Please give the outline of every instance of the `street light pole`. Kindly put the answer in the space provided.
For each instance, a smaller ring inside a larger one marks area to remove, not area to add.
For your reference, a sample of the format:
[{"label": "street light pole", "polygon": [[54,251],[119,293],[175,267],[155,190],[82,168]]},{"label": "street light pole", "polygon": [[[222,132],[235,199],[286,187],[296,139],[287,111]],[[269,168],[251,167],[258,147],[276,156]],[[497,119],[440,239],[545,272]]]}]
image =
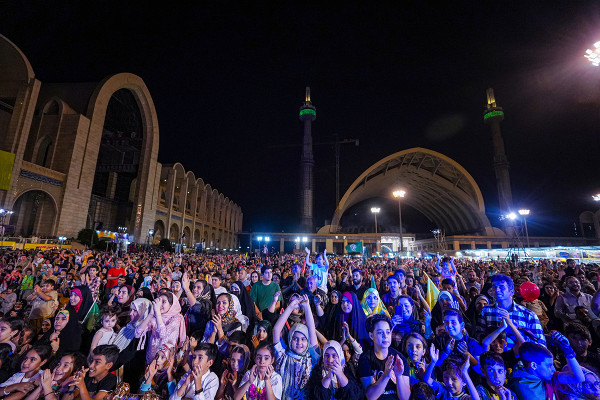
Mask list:
[{"label": "street light pole", "polygon": [[378,207],[373,207],[372,206],[371,211],[374,215],[375,225],[375,232],[377,235],[378,231],[377,220],[377,215],[380,211],[380,208]]},{"label": "street light pole", "polygon": [[397,190],[393,192],[393,196],[398,199],[398,203],[399,223],[400,245],[400,253],[403,253],[403,241],[402,222],[401,201],[401,199],[405,197],[406,193],[406,191],[402,190]]},{"label": "street light pole", "polygon": [[525,209],[522,209],[518,210],[518,212],[522,217],[523,215],[526,233],[527,247],[530,248],[530,244],[529,240],[527,224],[527,216],[529,215],[530,211],[531,210]]}]

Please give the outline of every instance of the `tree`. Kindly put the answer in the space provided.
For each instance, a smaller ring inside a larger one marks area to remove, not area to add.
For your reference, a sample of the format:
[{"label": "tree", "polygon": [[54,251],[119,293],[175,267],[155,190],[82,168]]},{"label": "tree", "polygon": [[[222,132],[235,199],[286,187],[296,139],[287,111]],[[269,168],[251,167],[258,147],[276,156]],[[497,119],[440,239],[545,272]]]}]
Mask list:
[{"label": "tree", "polygon": [[92,240],[95,245],[99,242],[97,234],[93,229],[86,229],[88,228],[80,230],[77,236],[77,241],[85,245],[90,246],[91,246],[92,242]]}]

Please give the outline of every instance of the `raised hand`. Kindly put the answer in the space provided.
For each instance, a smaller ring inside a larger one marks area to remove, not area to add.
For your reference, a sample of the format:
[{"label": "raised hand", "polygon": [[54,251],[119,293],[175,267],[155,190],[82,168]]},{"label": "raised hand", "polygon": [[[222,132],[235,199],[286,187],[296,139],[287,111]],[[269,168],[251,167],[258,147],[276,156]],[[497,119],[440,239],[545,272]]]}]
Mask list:
[{"label": "raised hand", "polygon": [[331,372],[332,372],[338,377],[344,376],[343,370],[343,366],[341,364],[339,360],[334,360],[331,368]]},{"label": "raised hand", "polygon": [[151,381],[156,374],[158,370],[158,363],[156,359],[155,358],[146,368],[144,377],[146,381]]},{"label": "raised hand", "polygon": [[307,247],[305,247],[305,252],[308,253],[306,254],[310,256],[311,252]]},{"label": "raised hand", "polygon": [[281,295],[281,291],[276,291],[278,292],[275,292],[273,296],[273,300],[274,302],[278,301],[278,300]]},{"label": "raised hand", "polygon": [[257,367],[255,364],[250,370],[249,380],[252,384],[256,379],[258,375],[257,368]]},{"label": "raised hand", "polygon": [[439,352],[434,345],[435,344],[431,344],[430,349],[430,356],[432,363],[437,363],[437,362],[439,359]]},{"label": "raised hand", "polygon": [[470,357],[467,357],[465,362],[462,364],[461,369],[463,376],[466,376],[470,367]]},{"label": "raised hand", "polygon": [[270,380],[274,371],[274,369],[273,365],[268,365],[266,368],[264,375],[265,380]]},{"label": "raised hand", "polygon": [[459,352],[464,355],[465,354],[468,352],[468,347],[465,341],[460,341],[457,345],[456,347]]},{"label": "raised hand", "polygon": [[404,364],[401,358],[397,355],[394,360],[393,369],[394,374],[397,376],[402,375],[404,371]]},{"label": "raised hand", "polygon": [[390,378],[393,376],[394,372],[394,359],[395,357],[391,355],[386,359],[384,370],[384,374],[383,375],[388,377]]},{"label": "raised hand", "polygon": [[257,347],[259,343],[259,339],[258,338],[256,335],[253,335],[251,340],[254,347],[255,348]]},{"label": "raised hand", "polygon": [[445,353],[449,354],[454,350],[455,344],[455,339],[451,339],[448,343],[446,347]]}]

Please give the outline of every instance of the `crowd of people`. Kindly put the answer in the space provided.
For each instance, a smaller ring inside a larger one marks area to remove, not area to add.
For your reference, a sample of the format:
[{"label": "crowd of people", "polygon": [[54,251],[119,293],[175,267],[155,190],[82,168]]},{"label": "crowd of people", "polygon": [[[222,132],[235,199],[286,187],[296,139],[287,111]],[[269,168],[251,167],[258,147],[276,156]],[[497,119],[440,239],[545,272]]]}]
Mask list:
[{"label": "crowd of people", "polygon": [[[173,254],[144,248],[118,256],[111,252],[59,249],[44,251],[7,250],[0,252],[0,397],[12,400],[101,400],[113,394],[120,381],[128,384],[131,393],[155,393],[159,398],[175,400],[375,399],[548,400],[600,399],[600,271],[598,265],[546,260],[472,260],[439,256],[430,259],[358,258],[320,253],[250,255]],[[540,296],[523,296],[520,289],[525,284],[538,286]]]}]

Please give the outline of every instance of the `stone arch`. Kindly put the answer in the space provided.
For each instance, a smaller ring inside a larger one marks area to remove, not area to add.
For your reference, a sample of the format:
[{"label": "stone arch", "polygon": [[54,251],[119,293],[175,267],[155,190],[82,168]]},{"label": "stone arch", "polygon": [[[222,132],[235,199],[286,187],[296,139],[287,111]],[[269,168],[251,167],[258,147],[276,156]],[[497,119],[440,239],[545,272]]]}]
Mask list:
[{"label": "stone arch", "polygon": [[205,193],[206,198],[205,203],[205,209],[204,220],[208,223],[212,222],[211,216],[212,218],[213,202],[213,190],[210,184],[206,184],[204,191]]},{"label": "stone arch", "polygon": [[169,231],[169,238],[170,240],[176,242],[174,243],[179,243],[180,237],[180,232],[178,224],[174,223],[173,223],[170,228]]},{"label": "stone arch", "polygon": [[193,238],[191,234],[191,228],[190,230],[189,226],[185,226],[183,230],[184,235],[185,233],[185,238],[183,241],[184,244],[189,248],[193,242]]},{"label": "stone arch", "polygon": [[[150,92],[141,77],[129,73],[120,73],[107,77],[97,85],[88,103],[86,115],[90,122],[89,134],[82,164],[82,169],[95,173],[103,129],[109,103],[113,95],[122,88],[130,91],[137,105],[140,114],[142,130],[142,140],[138,163],[137,182],[135,189],[135,199],[129,220],[131,225],[130,230],[135,238],[143,237],[154,224],[155,206],[152,196],[146,196],[146,193],[152,193],[156,190],[154,186],[156,182],[158,148],[159,144],[159,129],[156,111]],[[78,187],[92,185],[83,180],[83,173],[78,182]]]},{"label": "stone arch", "polygon": [[193,245],[194,245],[201,242],[201,236],[200,229],[196,229],[194,230],[193,243],[192,241]]},{"label": "stone arch", "polygon": [[161,220],[157,220],[154,224],[154,240],[158,242],[166,236],[165,223]]},{"label": "stone arch", "polygon": [[185,180],[186,172],[182,164],[176,162],[173,166],[173,170],[175,171],[173,195],[172,210],[178,212],[183,212],[185,205],[185,197],[182,192]]},{"label": "stone arch", "polygon": [[338,206],[332,220],[331,232],[336,232],[344,229],[340,225],[341,216],[352,206],[364,200],[375,197],[391,197],[390,188],[402,187],[408,192],[403,202],[415,208],[449,234],[473,233],[484,233],[491,225],[485,214],[485,208],[481,191],[472,176],[457,162],[440,153],[423,148],[411,148],[393,154],[375,163],[359,176],[345,193]]},{"label": "stone arch", "polygon": [[200,177],[196,181],[197,192],[196,207],[195,214],[197,219],[203,221],[205,213],[205,202],[206,198],[204,181]]},{"label": "stone arch", "polygon": [[58,214],[57,202],[50,193],[40,189],[32,189],[24,191],[16,196],[12,209],[14,213],[11,217],[10,224],[15,226],[15,234],[29,237],[33,235],[38,236],[47,236],[52,237],[56,236],[56,225]]}]

